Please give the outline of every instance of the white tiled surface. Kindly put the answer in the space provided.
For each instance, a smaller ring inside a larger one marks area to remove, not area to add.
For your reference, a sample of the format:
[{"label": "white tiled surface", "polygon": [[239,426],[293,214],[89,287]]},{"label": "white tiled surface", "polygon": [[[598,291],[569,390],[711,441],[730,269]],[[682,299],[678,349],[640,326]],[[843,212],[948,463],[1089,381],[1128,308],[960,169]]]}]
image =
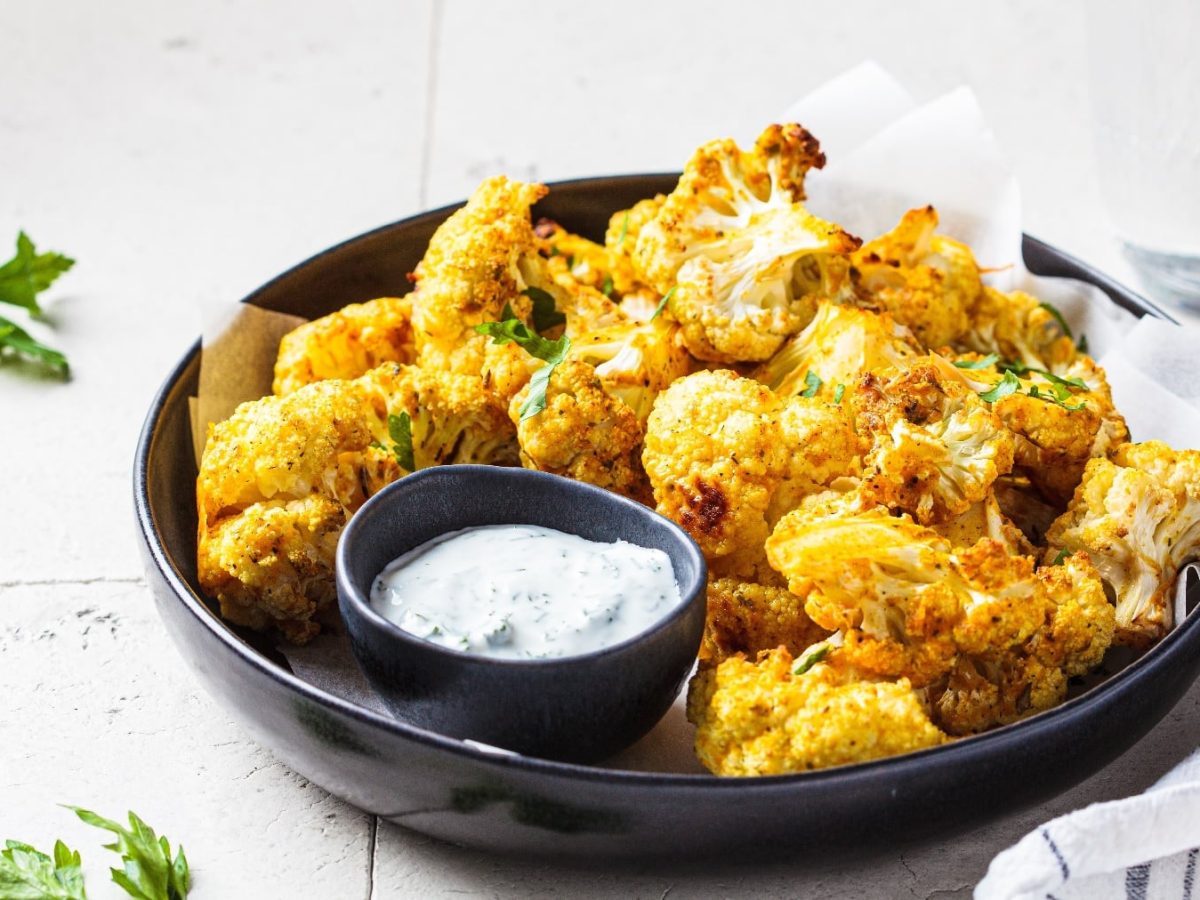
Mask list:
[{"label": "white tiled surface", "polygon": [[497,170],[540,179],[678,167],[694,145],[721,132],[749,136],[794,98],[862,58],[876,57],[924,100],[964,81],[974,87],[1023,184],[1027,229],[1122,277],[1128,276],[1100,210],[1090,149],[1081,24],[1083,2],[866,3],[804,8],[794,4],[483,3],[364,0],[355,3],[43,0],[0,4],[0,243],[24,227],[43,247],[69,251],[80,263],[50,294],[55,332],[38,332],[69,354],[77,376],[65,386],[10,368],[0,372],[0,697],[0,835],[47,845],[59,834],[86,853],[93,897],[112,896],[98,837],[54,804],[75,802],[115,816],[131,807],[189,849],[198,900],[233,897],[564,896],[946,896],[969,891],[992,855],[1041,819],[1088,802],[1127,794],[1149,784],[1200,740],[1200,687],[1130,754],[1061,799],[919,852],[865,858],[852,867],[781,863],[772,869],[567,869],[467,852],[372,820],[294,775],[247,738],[194,682],[154,615],[134,547],[129,471],[135,437],[154,388],[198,332],[205,308],[237,298],[285,267],[346,236],[465,194],[481,176]]}]

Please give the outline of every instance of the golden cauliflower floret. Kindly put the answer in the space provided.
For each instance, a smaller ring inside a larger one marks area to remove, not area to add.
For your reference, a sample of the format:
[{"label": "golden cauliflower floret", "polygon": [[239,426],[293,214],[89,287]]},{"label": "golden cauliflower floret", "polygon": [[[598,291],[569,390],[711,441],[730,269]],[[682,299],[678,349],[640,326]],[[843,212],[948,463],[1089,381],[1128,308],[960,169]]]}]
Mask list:
[{"label": "golden cauliflower floret", "polygon": [[978,267],[970,249],[962,243],[934,233],[938,223],[937,213],[932,206],[908,211],[892,231],[865,244],[852,256],[853,274],[859,303],[889,312],[896,322],[908,327],[925,348],[936,348],[960,339],[969,326],[967,311],[973,308],[982,289]]},{"label": "golden cauliflower floret", "polygon": [[931,721],[908,681],[886,682],[849,681],[828,665],[819,664],[800,675],[793,674],[794,659],[785,647],[761,654],[755,662],[736,655],[714,667],[701,667],[689,686],[688,717],[696,726],[695,749],[699,760],[714,774],[726,776],[776,775],[844,765],[910,752],[943,743],[947,738]]},{"label": "golden cauliflower floret", "polygon": [[1062,668],[1067,677],[1083,675],[1100,664],[1115,635],[1116,617],[1115,609],[1106,596],[1100,574],[1084,552],[1063,558],[1060,564],[1040,567],[1036,573],[1047,594],[1055,604],[1048,626],[1033,635],[1028,644],[1028,653],[1046,665]]},{"label": "golden cauliflower floret", "polygon": [[759,652],[784,646],[795,657],[810,645],[829,637],[829,632],[814,623],[805,612],[803,599],[782,588],[729,578],[710,579],[707,590],[707,613],[705,630],[699,656],[702,663],[716,663],[738,653],[754,656]]},{"label": "golden cauliflower floret", "polygon": [[629,406],[644,424],[658,394],[691,371],[691,358],[680,341],[678,326],[661,315],[653,321],[642,323],[628,321],[585,333],[573,338],[568,357],[583,361],[594,367],[606,391]]},{"label": "golden cauliflower floret", "polygon": [[[658,397],[648,421],[643,461],[653,487],[658,511],[682,525],[697,541],[718,574],[758,577],[764,542],[781,504],[798,502],[803,495],[856,468],[857,457],[836,455],[857,448],[852,431],[840,408],[817,401],[792,400],[795,409],[760,383],[724,370],[698,372],[676,381]],[[721,565],[721,560],[739,563],[731,569]]]},{"label": "golden cauliflower floret", "polygon": [[614,285],[617,293],[623,297],[638,290],[642,286],[643,280],[633,263],[633,254],[643,227],[655,218],[667,198],[662,194],[639,201],[631,208],[614,213],[610,218],[605,237],[605,246],[610,255]]},{"label": "golden cauliflower floret", "polygon": [[416,354],[411,322],[411,297],[398,298],[381,298],[358,304],[351,304],[333,313],[300,326],[282,338],[274,371],[273,393],[281,396],[318,380],[355,378],[384,363],[412,363]]},{"label": "golden cauliflower floret", "polygon": [[1159,441],[1118,446],[1110,459],[1091,459],[1065,513],[1056,520],[1047,533],[1046,561],[1053,561],[1061,554],[1085,550],[1116,599],[1116,642],[1143,647],[1163,636],[1173,626],[1173,598],[1180,569],[1196,556],[1200,547],[1200,451],[1175,451]]},{"label": "golden cauliflower floret", "polygon": [[1014,436],[976,394],[955,377],[946,375],[944,364],[932,356],[887,377],[869,373],[861,379],[850,398],[857,415],[858,431],[871,440],[872,448],[864,460],[863,498],[910,514],[923,524],[941,523],[961,514],[985,498],[995,480],[1013,469]]},{"label": "golden cauliflower floret", "polygon": [[1004,359],[1054,371],[1058,366],[1069,365],[1077,353],[1074,343],[1064,332],[1055,314],[1035,297],[1020,291],[1007,294],[985,285],[968,314],[971,327],[953,344],[956,348],[985,354],[996,353]]},{"label": "golden cauliflower floret", "polygon": [[356,381],[331,380],[314,383],[283,397],[268,397],[239,406],[231,418],[211,427],[197,482],[198,530],[198,577],[203,588],[218,600],[225,618],[255,628],[277,627],[288,639],[302,643],[320,630],[315,618],[334,602],[333,559],[338,535],[351,514],[372,494],[402,474],[393,456],[370,445],[386,438],[386,410],[377,410],[374,398]]},{"label": "golden cauliflower floret", "polygon": [[784,396],[794,396],[812,388],[813,379],[808,377],[810,373],[818,380],[816,394],[823,397],[834,397],[840,384],[844,393],[867,372],[901,366],[921,356],[922,350],[905,327],[899,325],[888,315],[822,301],[818,306],[815,317],[804,330],[793,338],[773,357],[754,371],[753,376]]},{"label": "golden cauliflower floret", "polygon": [[993,485],[984,499],[974,504],[965,512],[945,522],[932,526],[938,533],[949,539],[954,548],[964,548],[972,546],[984,537],[1001,543],[1011,555],[1033,556],[1035,552],[1034,546],[1022,531],[1002,510]]},{"label": "golden cauliflower floret", "polygon": [[569,359],[556,367],[550,378],[544,411],[521,420],[521,408],[528,394],[529,387],[515,397],[510,408],[510,416],[517,429],[522,464],[526,467],[569,477],[596,485],[643,502],[649,501],[649,486],[640,461],[643,433],[642,425],[631,408],[607,393],[592,367],[580,361]]},{"label": "golden cauliflower floret", "polygon": [[634,269],[661,295],[670,294],[670,310],[682,327],[684,340],[692,355],[714,362],[761,361],[773,355],[787,338],[801,330],[813,317],[818,299],[835,295],[848,281],[848,255],[860,242],[836,225],[813,217],[801,204],[804,176],[810,167],[824,165],[816,139],[798,125],[772,125],[761,134],[752,152],[741,151],[731,139],[714,141],[699,148],[688,163],[677,186],[650,220],[640,228],[633,254]]},{"label": "golden cauliflower floret", "polygon": [[428,369],[484,377],[487,389],[504,407],[536,369],[527,354],[514,345],[496,345],[473,329],[477,324],[501,320],[507,307],[526,323],[532,322],[533,304],[526,292],[533,288],[550,295],[558,303],[566,295],[547,273],[545,260],[539,255],[530,219],[530,207],[547,192],[543,185],[518,183],[498,175],[483,182],[464,207],[453,214],[437,230],[416,270],[412,320],[419,364]]}]

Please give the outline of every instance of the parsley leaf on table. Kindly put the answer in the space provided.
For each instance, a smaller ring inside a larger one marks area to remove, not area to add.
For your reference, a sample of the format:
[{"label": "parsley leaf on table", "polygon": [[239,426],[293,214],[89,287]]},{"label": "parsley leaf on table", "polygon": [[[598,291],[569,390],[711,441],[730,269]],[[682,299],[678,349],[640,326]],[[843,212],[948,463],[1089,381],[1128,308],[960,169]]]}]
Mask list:
[{"label": "parsley leaf on table", "polygon": [[74,260],[59,253],[51,252],[38,254],[31,239],[23,231],[18,234],[16,245],[16,255],[0,267],[0,302],[16,305],[24,308],[38,316],[42,311],[37,301],[37,294],[45,290],[62,274],[69,270],[74,264]]},{"label": "parsley leaf on table", "polygon": [[185,853],[181,845],[173,857],[167,837],[157,837],[154,831],[133,812],[129,812],[130,829],[85,809],[69,806],[83,822],[116,834],[116,842],[105,847],[121,854],[124,868],[110,870],[115,883],[137,900],[186,900],[190,884],[190,874]]},{"label": "parsley leaf on table", "polygon": [[5,849],[0,852],[0,896],[9,900],[86,900],[80,856],[77,851],[72,851],[60,840],[55,843],[53,858],[20,841],[7,840]]},{"label": "parsley leaf on table", "polygon": [[0,317],[0,360],[13,355],[19,356],[35,363],[40,364],[55,372],[64,379],[69,377],[69,365],[65,356],[60,352],[40,343],[26,331],[8,319]]}]

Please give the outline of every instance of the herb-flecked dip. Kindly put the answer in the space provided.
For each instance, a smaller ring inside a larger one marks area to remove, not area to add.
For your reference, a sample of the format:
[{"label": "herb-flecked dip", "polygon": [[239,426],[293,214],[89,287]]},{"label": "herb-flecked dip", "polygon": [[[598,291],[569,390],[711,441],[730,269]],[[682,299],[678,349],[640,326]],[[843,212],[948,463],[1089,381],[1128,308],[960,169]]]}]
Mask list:
[{"label": "herb-flecked dip", "polygon": [[498,525],[469,528],[437,537],[398,557],[375,578],[369,600],[374,610],[415,636],[464,652],[498,658],[531,659],[573,656],[618,644],[646,630],[682,601],[669,557],[663,551],[624,542],[597,542],[542,526]]}]

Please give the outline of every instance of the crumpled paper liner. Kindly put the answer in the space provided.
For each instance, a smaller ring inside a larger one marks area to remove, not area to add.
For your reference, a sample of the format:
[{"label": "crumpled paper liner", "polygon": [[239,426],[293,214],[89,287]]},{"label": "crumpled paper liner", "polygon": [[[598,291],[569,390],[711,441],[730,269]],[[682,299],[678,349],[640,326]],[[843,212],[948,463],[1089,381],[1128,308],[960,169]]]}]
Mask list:
[{"label": "crumpled paper liner", "polygon": [[[1134,440],[1160,439],[1179,449],[1200,447],[1200,353],[1195,352],[1196,334],[1189,329],[1151,317],[1136,318],[1094,287],[1075,280],[1037,277],[1026,271],[1021,254],[1021,203],[1018,185],[971,90],[964,86],[921,106],[879,65],[868,62],[835,78],[788,108],[779,121],[799,121],[818,137],[829,160],[824,170],[810,172],[806,184],[808,209],[866,239],[890,230],[907,210],[933,203],[940,216],[939,231],[970,245],[981,265],[992,270],[985,280],[1003,290],[1023,289],[1058,307],[1077,335],[1086,333],[1091,353],[1107,371],[1115,403],[1125,416]],[[205,331],[199,391],[193,410],[193,432],[199,461],[207,422],[221,422],[242,402],[269,394],[279,339],[303,319],[240,304]],[[341,630],[326,632],[304,647],[280,646],[295,675],[319,688],[376,711],[385,711],[359,670]],[[686,722],[683,695],[646,738],[602,765],[610,768],[683,773],[703,773],[692,752],[692,727]],[[1176,602],[1176,622],[1187,612],[1182,576]]]}]

